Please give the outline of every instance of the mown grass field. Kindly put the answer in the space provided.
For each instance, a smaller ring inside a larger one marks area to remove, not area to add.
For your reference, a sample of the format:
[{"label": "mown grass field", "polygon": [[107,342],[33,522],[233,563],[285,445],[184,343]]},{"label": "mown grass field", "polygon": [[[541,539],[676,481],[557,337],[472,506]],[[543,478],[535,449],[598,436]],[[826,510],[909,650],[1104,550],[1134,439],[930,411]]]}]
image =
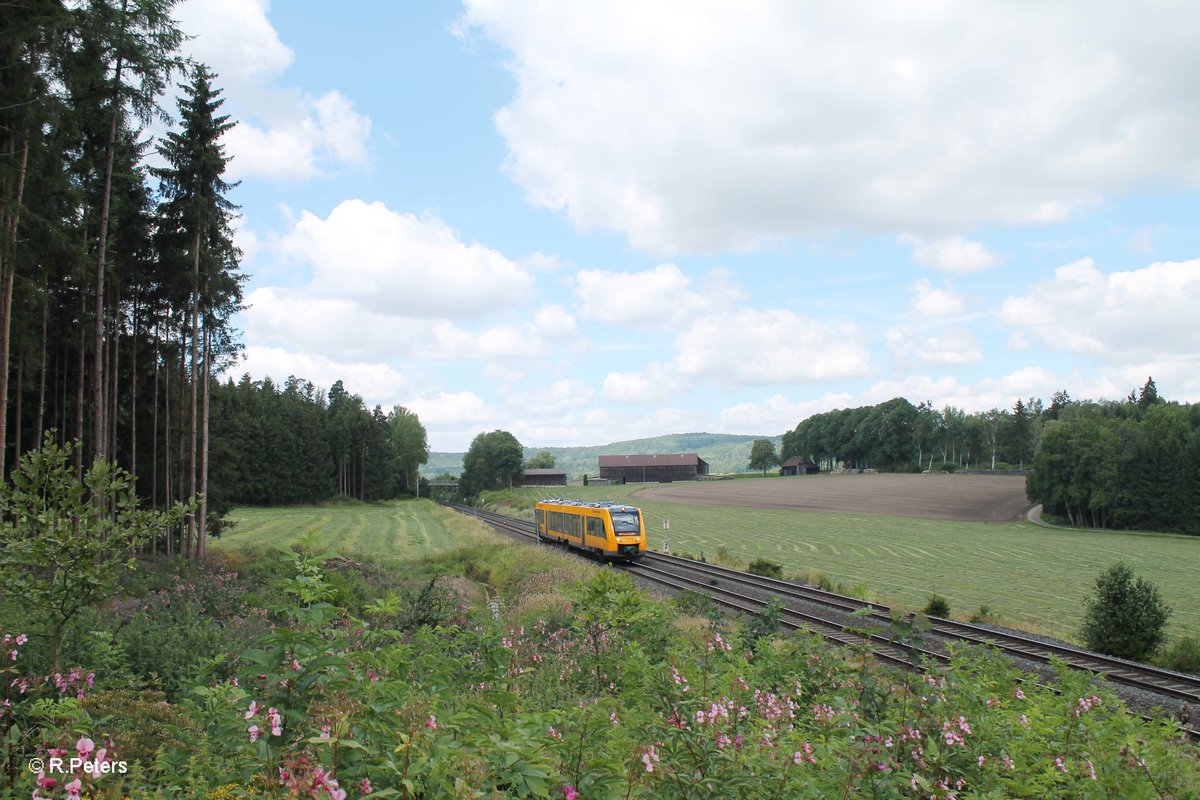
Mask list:
[{"label": "mown grass field", "polygon": [[[643,508],[653,549],[660,549],[666,538],[673,553],[686,552],[713,560],[720,547],[744,562],[762,557],[783,564],[787,575],[819,572],[848,586],[862,586],[873,599],[908,608],[922,608],[934,591],[949,599],[954,617],[967,617],[986,603],[1000,622],[1078,641],[1083,599],[1100,571],[1118,559],[1130,563],[1138,574],[1155,582],[1174,612],[1167,627],[1169,637],[1200,635],[1200,537],[1050,529],[1027,522],[999,523],[963,522],[897,517],[664,503],[637,494],[645,486],[569,487],[563,494],[578,499],[609,499],[626,501]],[[530,489],[514,492],[527,508],[550,490]],[[670,530],[662,530],[663,518],[669,519]]]},{"label": "mown grass field", "polygon": [[358,554],[377,559],[405,559],[418,558],[459,546],[471,530],[475,530],[476,524],[427,500],[403,500],[374,504],[346,502],[326,505],[283,508],[237,508],[230,516],[236,527],[209,545],[215,549],[242,549],[252,547],[273,547],[278,543],[286,543],[311,530],[316,532],[329,546],[347,554]]}]

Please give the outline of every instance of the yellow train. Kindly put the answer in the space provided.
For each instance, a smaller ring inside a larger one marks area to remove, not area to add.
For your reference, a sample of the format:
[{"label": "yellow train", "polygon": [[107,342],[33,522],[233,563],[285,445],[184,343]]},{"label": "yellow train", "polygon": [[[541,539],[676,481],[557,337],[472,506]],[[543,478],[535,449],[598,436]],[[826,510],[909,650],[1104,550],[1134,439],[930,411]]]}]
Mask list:
[{"label": "yellow train", "polygon": [[553,499],[538,502],[535,507],[535,522],[539,541],[557,541],[605,557],[629,560],[641,556],[646,548],[646,529],[641,511],[636,507],[604,501],[592,502]]}]

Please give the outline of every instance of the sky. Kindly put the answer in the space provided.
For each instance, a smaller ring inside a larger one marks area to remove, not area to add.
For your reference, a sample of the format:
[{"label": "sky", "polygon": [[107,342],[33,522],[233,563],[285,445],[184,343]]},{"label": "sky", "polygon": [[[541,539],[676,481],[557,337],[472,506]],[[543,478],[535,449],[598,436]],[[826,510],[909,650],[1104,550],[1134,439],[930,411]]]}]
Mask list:
[{"label": "sky", "polygon": [[420,415],[433,451],[463,451],[478,432],[506,429],[527,447],[584,446],[684,431],[778,436],[814,413],[904,398],[977,412],[1066,389],[1074,399],[1121,399],[1153,376],[1161,397],[1200,402],[1200,112],[1194,82],[1200,71],[1200,5],[1189,2],[867,2],[587,0],[356,0],[183,0],[176,10],[192,56],[213,68],[235,127],[227,138],[247,306],[235,319],[245,350],[227,376],[302,377],[325,389],[339,379],[370,406],[404,406]]}]

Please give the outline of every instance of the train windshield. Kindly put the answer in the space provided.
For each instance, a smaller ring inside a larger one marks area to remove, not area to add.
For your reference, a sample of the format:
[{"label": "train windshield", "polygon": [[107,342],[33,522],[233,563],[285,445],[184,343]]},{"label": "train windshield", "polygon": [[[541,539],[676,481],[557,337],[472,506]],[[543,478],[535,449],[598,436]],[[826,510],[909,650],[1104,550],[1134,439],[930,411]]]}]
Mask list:
[{"label": "train windshield", "polygon": [[614,532],[619,533],[639,533],[640,531],[637,512],[619,512],[613,511],[611,515]]}]

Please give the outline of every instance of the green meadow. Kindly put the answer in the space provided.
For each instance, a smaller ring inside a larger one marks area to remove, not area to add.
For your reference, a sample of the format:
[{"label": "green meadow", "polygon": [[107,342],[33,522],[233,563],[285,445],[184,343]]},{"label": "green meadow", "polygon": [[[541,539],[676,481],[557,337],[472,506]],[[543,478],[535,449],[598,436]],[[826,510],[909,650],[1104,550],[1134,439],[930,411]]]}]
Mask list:
[{"label": "green meadow", "polygon": [[476,527],[475,523],[428,500],[400,500],[370,504],[350,502],[280,508],[241,507],[236,509],[230,518],[235,526],[209,546],[214,549],[234,550],[269,547],[287,543],[309,531],[314,531],[330,546],[348,555],[357,554],[376,559],[416,559],[460,546]]},{"label": "green meadow", "polygon": [[[666,539],[672,553],[688,553],[714,560],[721,549],[743,562],[764,558],[783,564],[785,574],[805,575],[818,572],[846,586],[862,588],[871,599],[911,609],[922,608],[935,591],[949,600],[954,617],[966,618],[986,604],[998,622],[1078,641],[1083,601],[1099,572],[1119,559],[1156,584],[1173,610],[1167,636],[1200,638],[1200,537],[1047,528],[1026,522],[986,523],[926,520],[908,518],[661,503],[638,496],[639,485],[599,487],[569,487],[562,494],[576,499],[611,499],[629,502],[643,508],[652,549],[660,549]],[[527,507],[551,490],[533,489],[505,493],[510,514]]]}]

